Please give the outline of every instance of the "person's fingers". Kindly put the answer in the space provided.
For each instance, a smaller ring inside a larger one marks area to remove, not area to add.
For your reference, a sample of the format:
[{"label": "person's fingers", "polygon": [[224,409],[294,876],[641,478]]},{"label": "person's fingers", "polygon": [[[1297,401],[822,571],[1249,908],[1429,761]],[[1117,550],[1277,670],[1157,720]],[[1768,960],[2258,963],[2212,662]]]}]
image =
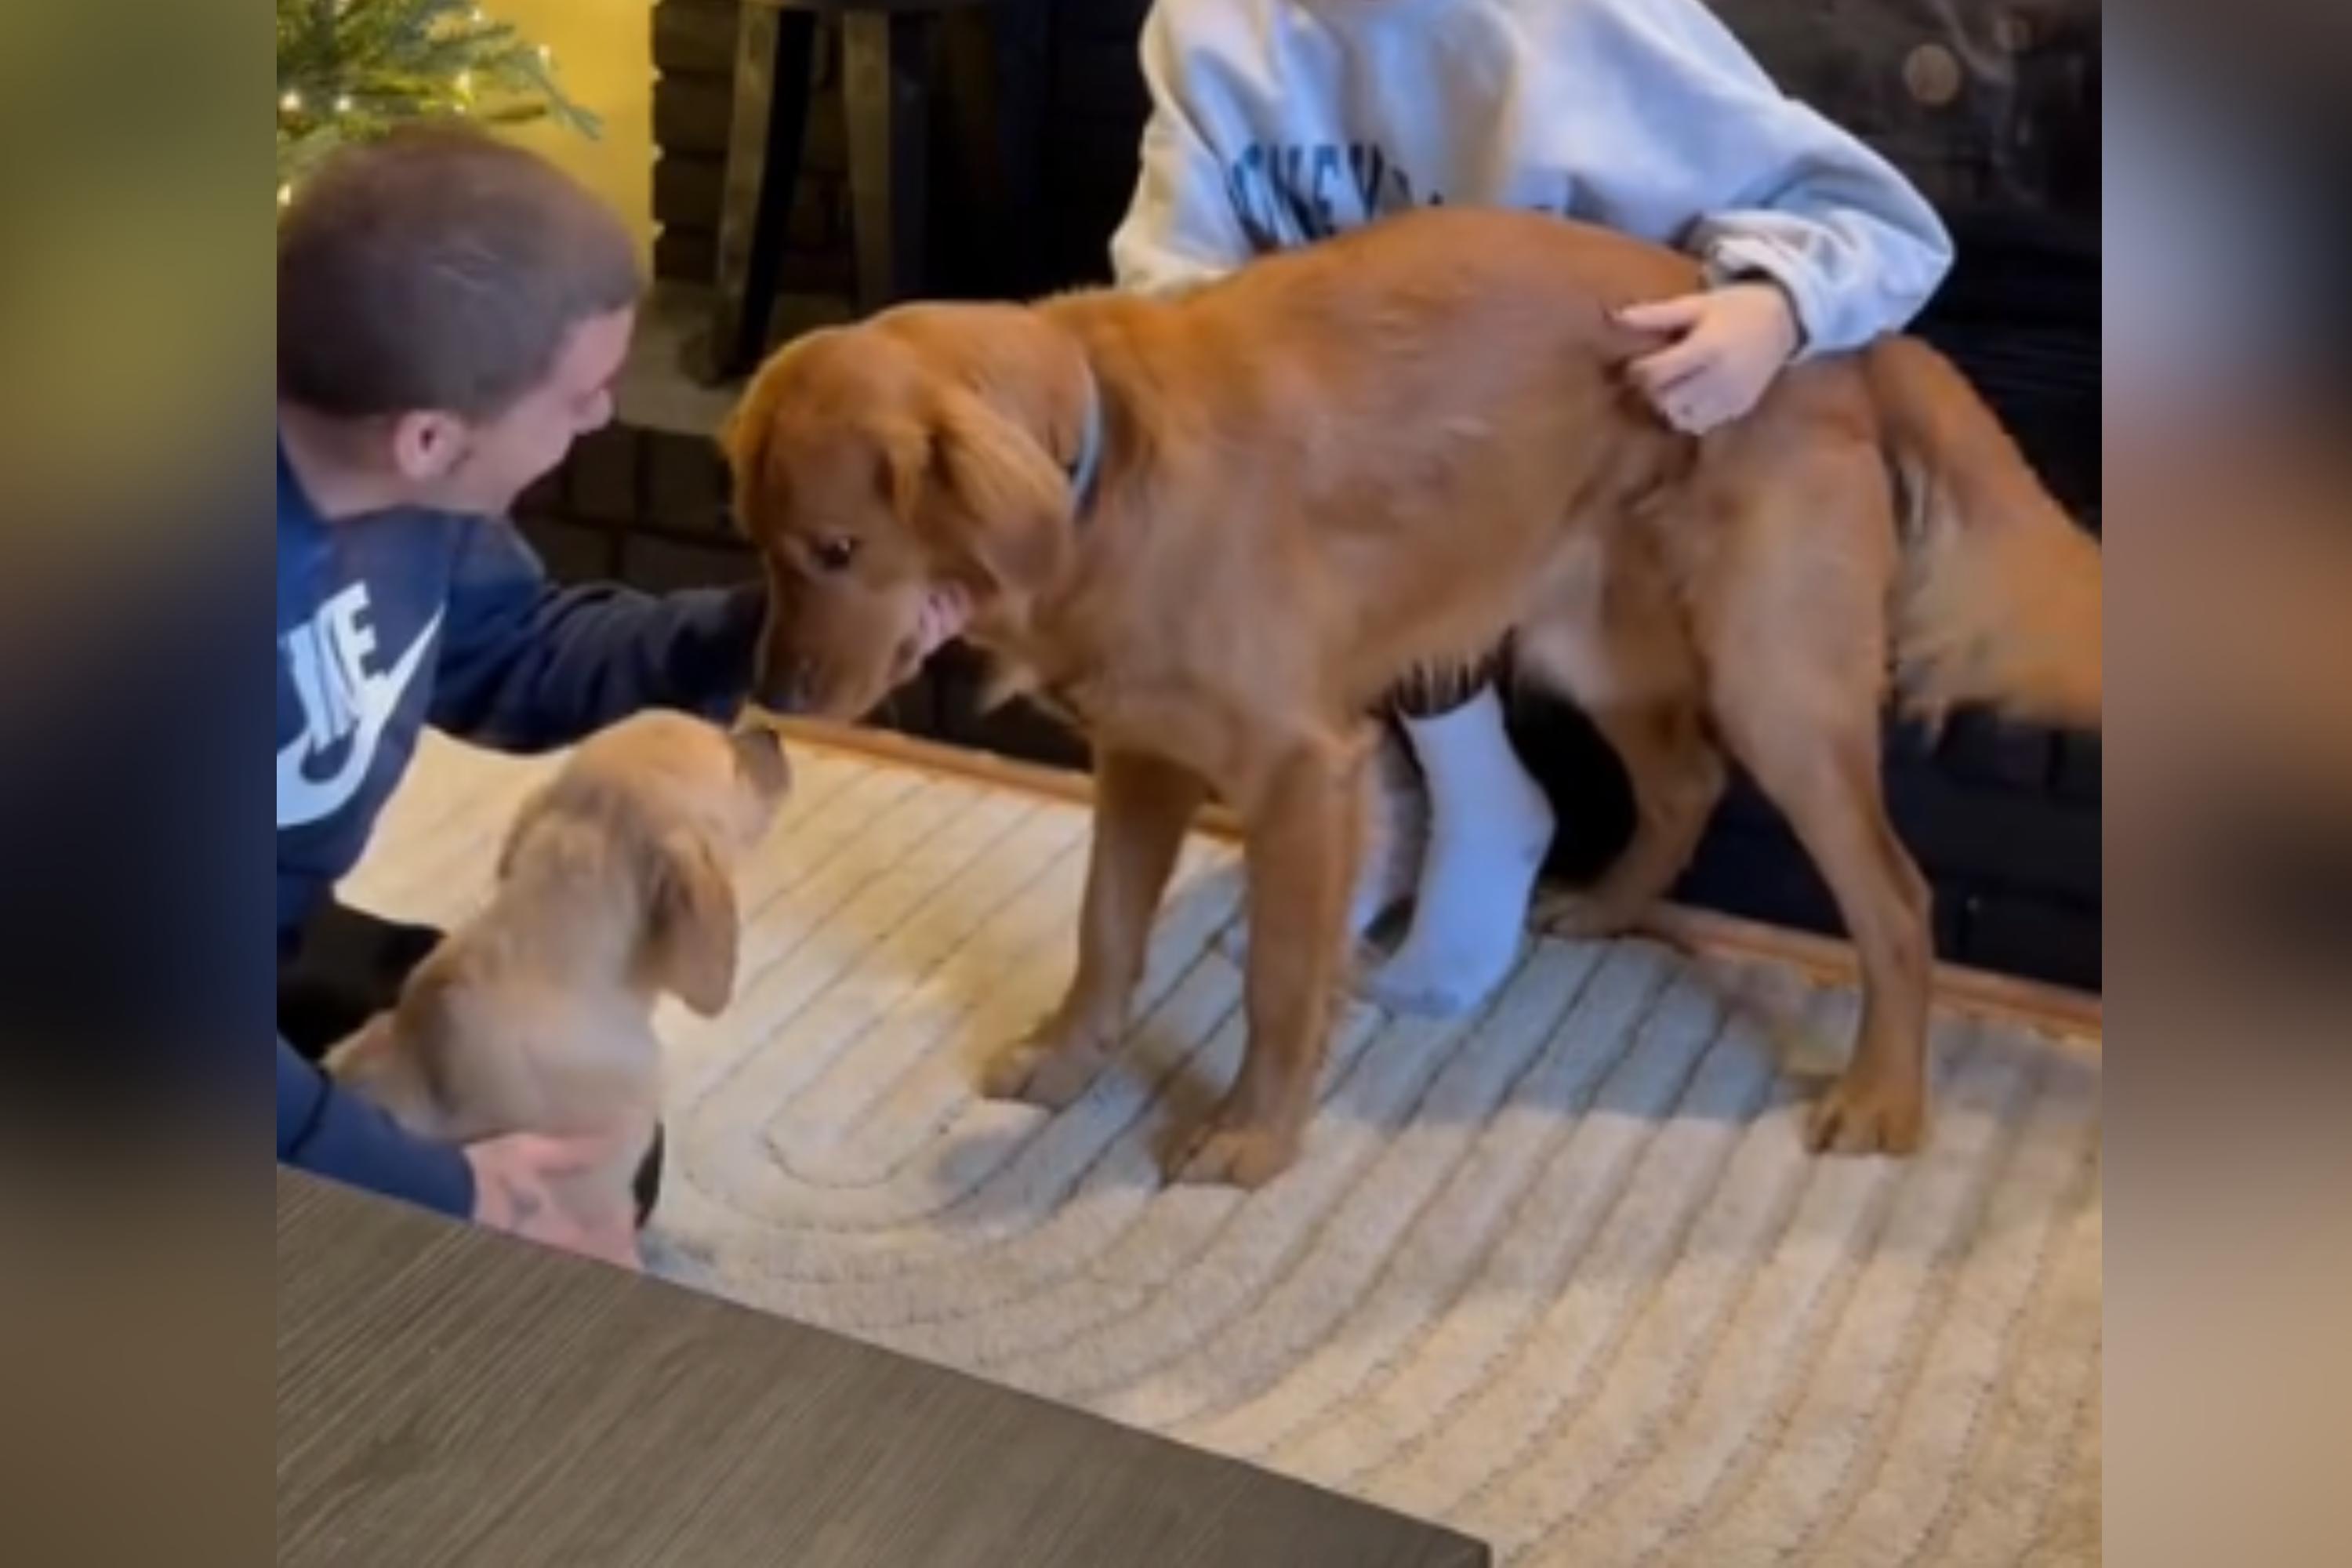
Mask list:
[{"label": "person's fingers", "polygon": [[597,1205],[587,1213],[576,1212],[551,1190],[545,1194],[545,1206],[517,1229],[520,1235],[560,1249],[637,1271],[641,1266],[633,1214],[618,1205]]},{"label": "person's fingers", "polygon": [[1711,302],[1708,296],[1703,293],[1682,296],[1623,308],[1615,313],[1620,323],[1637,331],[1666,332],[1684,331],[1697,324],[1706,313]]},{"label": "person's fingers", "polygon": [[551,1176],[573,1173],[593,1168],[617,1154],[628,1134],[617,1130],[593,1133],[552,1135],[514,1134],[528,1163],[542,1175]]},{"label": "person's fingers", "polygon": [[1717,376],[1703,372],[1686,377],[1658,394],[1655,402],[1660,412],[1674,427],[1689,434],[1702,434],[1726,419],[1727,410]]},{"label": "person's fingers", "polygon": [[635,1271],[643,1268],[633,1226],[624,1221],[602,1220],[589,1224],[560,1210],[539,1214],[505,1228],[520,1238],[560,1251],[601,1261]]},{"label": "person's fingers", "polygon": [[1691,399],[1672,399],[1660,409],[1668,423],[1683,433],[1695,435],[1703,433],[1710,425],[1709,416],[1705,407]]},{"label": "person's fingers", "polygon": [[1632,362],[1627,372],[1638,386],[1654,398],[1661,398],[1690,380],[1705,374],[1715,363],[1716,351],[1714,345],[1695,336]]},{"label": "person's fingers", "polygon": [[1718,407],[1698,400],[1692,400],[1677,410],[1673,418],[1676,426],[1686,434],[1704,435],[1724,422],[1724,416]]},{"label": "person's fingers", "polygon": [[1719,418],[1722,401],[1718,392],[1719,366],[1710,360],[1654,387],[1644,386],[1643,392],[1657,412],[1671,426],[1686,433],[1701,433]]},{"label": "person's fingers", "polygon": [[634,1272],[642,1271],[643,1262],[634,1226],[625,1216],[619,1216],[593,1227],[585,1228],[573,1239],[572,1250]]}]

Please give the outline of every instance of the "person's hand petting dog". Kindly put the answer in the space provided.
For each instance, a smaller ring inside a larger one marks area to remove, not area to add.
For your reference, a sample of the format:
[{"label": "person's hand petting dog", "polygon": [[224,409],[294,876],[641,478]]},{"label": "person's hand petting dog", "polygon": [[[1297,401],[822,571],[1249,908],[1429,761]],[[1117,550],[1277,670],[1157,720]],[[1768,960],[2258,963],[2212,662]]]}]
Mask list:
[{"label": "person's hand petting dog", "polygon": [[579,1193],[586,1184],[573,1179],[589,1175],[613,1152],[611,1139],[600,1136],[568,1138],[516,1133],[472,1142],[462,1151],[473,1173],[476,1194],[473,1219],[478,1223],[545,1246],[599,1259],[635,1271],[642,1268],[633,1216],[625,1204],[612,1203],[602,1213],[582,1214],[564,1201],[564,1192]]},{"label": "person's hand petting dog", "polygon": [[1628,372],[1664,419],[1684,433],[1699,435],[1741,417],[1752,408],[1801,345],[1801,329],[1788,295],[1773,282],[1744,282],[1619,310],[1618,321],[1637,331],[1671,335],[1673,342],[1633,362]]}]

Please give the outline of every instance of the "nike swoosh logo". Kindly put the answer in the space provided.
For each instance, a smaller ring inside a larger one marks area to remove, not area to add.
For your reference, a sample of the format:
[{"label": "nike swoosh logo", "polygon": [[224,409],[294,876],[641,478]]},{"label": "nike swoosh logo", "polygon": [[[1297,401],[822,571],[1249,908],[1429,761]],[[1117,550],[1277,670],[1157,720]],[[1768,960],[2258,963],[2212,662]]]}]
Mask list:
[{"label": "nike swoosh logo", "polygon": [[308,731],[277,753],[277,826],[280,829],[309,825],[330,816],[352,800],[372,765],[382,737],[437,634],[443,616],[438,611],[392,668],[381,675],[367,677],[358,700],[359,720],[341,765],[327,779],[312,779],[304,773],[304,765],[315,751],[313,738]]}]

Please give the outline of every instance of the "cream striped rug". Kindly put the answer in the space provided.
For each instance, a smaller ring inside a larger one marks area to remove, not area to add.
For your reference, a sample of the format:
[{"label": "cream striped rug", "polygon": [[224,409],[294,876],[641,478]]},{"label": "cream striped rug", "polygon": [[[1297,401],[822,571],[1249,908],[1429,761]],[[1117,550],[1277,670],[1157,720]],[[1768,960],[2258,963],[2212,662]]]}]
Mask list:
[{"label": "cream striped rug", "polygon": [[[1156,942],[1125,1060],[1065,1115],[972,1100],[973,1063],[1051,1005],[1069,964],[1088,826],[1080,805],[856,754],[800,746],[795,798],[743,886],[748,926],[736,1004],[715,1024],[667,1012],[669,1171],[652,1250],[659,1270],[701,1288],[940,1362],[1467,1531],[1512,1564],[2060,1564],[2097,1561],[2100,1511],[2100,1068],[2096,1047],[1949,1016],[1935,1036],[1939,1116],[1930,1150],[1914,1162],[1815,1161],[1800,1152],[1798,1087],[1775,1067],[1843,1037],[1854,1001],[1777,965],[1692,961],[1649,943],[1539,943],[1489,1009],[1457,1026],[1391,1019],[1358,1006],[1339,1027],[1324,1103],[1302,1164],[1261,1194],[1160,1186],[1151,1154],[1168,1119],[1205,1105],[1237,1063],[1239,976],[1212,941],[1236,910],[1231,849],[1195,842]],[[544,768],[431,742],[347,896],[395,916],[448,922],[478,896],[509,813]]]}]

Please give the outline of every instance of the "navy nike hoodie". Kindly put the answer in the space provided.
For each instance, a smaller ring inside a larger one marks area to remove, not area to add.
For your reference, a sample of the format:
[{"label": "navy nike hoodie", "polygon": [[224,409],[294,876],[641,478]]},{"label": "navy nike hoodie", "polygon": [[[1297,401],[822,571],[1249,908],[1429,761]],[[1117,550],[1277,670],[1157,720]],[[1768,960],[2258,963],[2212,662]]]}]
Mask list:
[{"label": "navy nike hoodie", "polygon": [[[404,773],[423,729],[429,725],[478,744],[520,752],[562,746],[645,707],[670,707],[723,719],[747,692],[765,599],[759,584],[656,597],[617,586],[556,587],[509,521],[410,509],[326,522],[304,495],[280,448],[277,470],[277,923],[282,960],[309,914],[361,858],[380,811]],[[342,1092],[280,1039],[278,1045],[278,1152],[280,1161],[462,1215],[472,1208],[470,1171],[456,1150],[412,1139],[371,1105]]]}]

